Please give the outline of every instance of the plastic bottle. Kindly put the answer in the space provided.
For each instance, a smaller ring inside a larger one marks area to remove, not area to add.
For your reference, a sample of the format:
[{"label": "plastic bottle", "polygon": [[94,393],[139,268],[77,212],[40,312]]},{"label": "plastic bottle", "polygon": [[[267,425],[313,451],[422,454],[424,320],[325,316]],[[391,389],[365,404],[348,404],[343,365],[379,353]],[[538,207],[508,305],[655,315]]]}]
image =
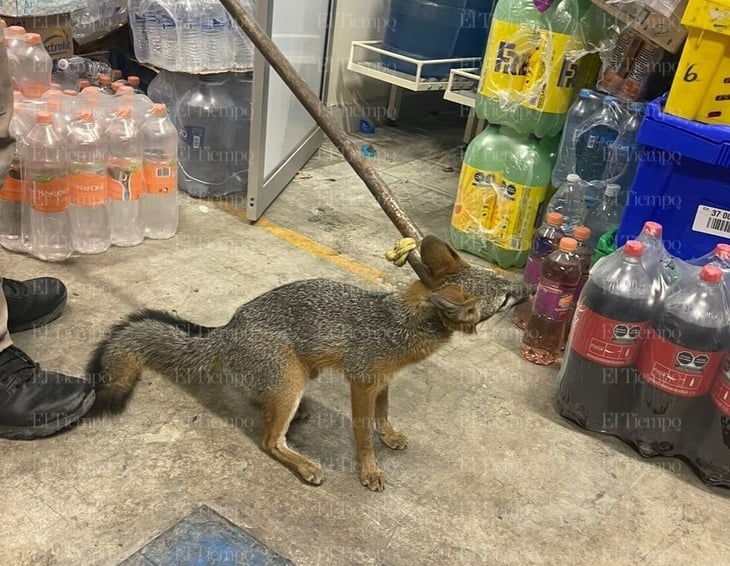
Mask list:
[{"label": "plastic bottle", "polygon": [[179,130],[180,126],[178,118],[177,108],[184,95],[197,86],[198,81],[198,77],[187,73],[173,73],[162,69],[150,82],[147,91],[148,97],[154,102],[166,104],[171,120]]},{"label": "plastic bottle", "polygon": [[[539,281],[543,260],[557,250],[560,240],[565,237],[561,227],[563,220],[562,214],[554,212],[548,214],[543,224],[533,235],[530,252],[525,268],[523,278],[524,282],[532,288],[536,287]],[[513,324],[523,330],[532,310],[532,297],[527,301],[523,302],[514,309]]]},{"label": "plastic bottle", "polygon": [[646,270],[652,278],[653,306],[658,307],[662,303],[670,288],[679,278],[676,267],[671,256],[665,248],[662,237],[663,227],[658,222],[647,221],[637,239],[645,246],[645,252],[642,257],[642,261]]},{"label": "plastic bottle", "polygon": [[560,240],[559,248],[544,260],[530,318],[527,323],[521,346],[521,354],[527,360],[540,365],[549,365],[557,361],[563,339],[565,325],[573,303],[575,291],[581,275],[580,258],[574,253],[578,243],[572,238],[567,237]]},{"label": "plastic bottle", "polygon": [[141,90],[140,85],[141,81],[139,76],[131,75],[127,78],[128,85],[133,89],[134,94],[144,94],[144,90]]},{"label": "plastic bottle", "polygon": [[217,197],[244,190],[236,176],[239,165],[237,161],[234,147],[237,129],[242,118],[237,105],[227,91],[224,75],[213,74],[199,76],[197,84],[183,96],[178,105],[179,159],[180,187],[193,196],[198,197],[212,196]]},{"label": "plastic bottle", "polygon": [[586,226],[590,228],[592,233],[590,243],[591,247],[595,248],[601,236],[613,229],[619,226],[624,208],[618,201],[621,187],[616,184],[608,184],[605,190],[604,197],[600,204],[592,208],[586,216],[585,221]]},{"label": "plastic bottle", "polygon": [[20,91],[28,98],[40,98],[50,87],[51,81],[52,61],[42,42],[40,34],[34,33],[28,33],[23,36],[25,45],[20,51],[18,57],[19,68],[15,77]]},{"label": "plastic bottle", "polygon": [[619,101],[615,97],[607,96],[603,98],[601,110],[582,124],[576,132],[577,138],[575,146],[575,156],[574,160],[576,173],[583,179],[587,181],[603,180],[607,178],[607,168],[613,145],[621,130],[621,117]]},{"label": "plastic bottle", "polygon": [[558,159],[552,174],[552,185],[559,188],[567,179],[567,174],[576,173],[575,150],[577,139],[576,134],[580,126],[601,108],[603,96],[589,89],[581,89],[575,101],[568,112],[560,141]]},{"label": "plastic bottle", "polygon": [[722,270],[713,264],[702,268],[695,285],[687,289],[679,289],[667,297],[659,314],[652,323],[653,329],[639,357],[638,368],[642,378],[639,400],[636,407],[636,445],[643,455],[668,455],[685,454],[699,439],[687,433],[693,430],[706,430],[712,413],[709,394],[713,379],[720,370],[724,356],[724,344],[727,316],[724,293],[722,287]]},{"label": "plastic bottle", "polygon": [[619,250],[594,266],[578,300],[563,364],[558,377],[557,398],[558,409],[561,415],[586,429],[622,436],[626,430],[626,416],[633,412],[639,385],[637,360],[653,316],[651,278],[644,268],[641,260],[645,250],[641,242],[629,241]]},{"label": "plastic bottle", "polygon": [[14,89],[19,89],[18,83],[15,77],[20,76],[21,70],[19,63],[19,59],[20,51],[25,47],[24,36],[26,32],[25,28],[21,26],[8,26],[4,31],[4,35],[8,60],[8,64],[11,80]]},{"label": "plastic bottle", "polygon": [[696,445],[687,448],[689,459],[694,468],[697,469],[705,483],[714,486],[730,486],[730,349],[726,349],[724,362],[721,370],[714,380],[710,394],[711,402],[707,425],[694,426],[687,433],[696,440]]},{"label": "plastic bottle", "polygon": [[231,55],[231,22],[227,11],[218,0],[203,0],[202,11],[200,19],[201,35],[203,43],[203,56],[202,65],[209,70],[220,70],[229,66]]},{"label": "plastic bottle", "polygon": [[0,245],[6,249],[17,252],[23,252],[27,251],[22,239],[22,213],[24,197],[23,176],[23,169],[21,165],[21,157],[24,151],[24,139],[32,125],[30,118],[20,111],[20,105],[15,102],[13,115],[9,127],[10,132],[16,141],[14,154],[7,174],[0,188]]},{"label": "plastic bottle", "polygon": [[52,115],[47,112],[39,112],[36,116],[36,124],[28,133],[25,139],[24,152],[22,160],[24,169],[23,177],[27,182],[30,199],[29,222],[31,254],[45,261],[63,261],[72,254],[69,213],[69,200],[68,167],[65,146],[54,128]]},{"label": "plastic bottle", "polygon": [[574,230],[577,225],[583,224],[586,216],[586,209],[584,192],[582,180],[578,175],[573,174],[569,174],[566,181],[557,191],[550,200],[546,209],[546,214],[553,212],[559,212],[563,217],[562,229],[566,236],[572,236]]},{"label": "plastic bottle", "polygon": [[644,146],[637,141],[637,136],[646,112],[646,103],[637,102],[629,105],[629,118],[624,124],[623,129],[615,143],[615,149],[611,156],[609,163],[608,178],[621,187],[618,202],[624,205],[627,201],[629,195]]},{"label": "plastic bottle", "polygon": [[591,236],[591,231],[588,227],[580,225],[576,227],[573,233],[573,237],[577,243],[575,254],[579,257],[581,266],[581,275],[574,294],[574,300],[567,318],[564,328],[563,341],[560,349],[564,349],[572,323],[575,311],[575,307],[579,298],[583,288],[588,279],[594,256],[594,248],[588,243]]},{"label": "plastic bottle", "polygon": [[160,51],[150,50],[151,54],[156,55],[159,60],[160,66],[167,67],[175,65],[179,50],[177,23],[173,14],[175,2],[168,0],[159,0],[157,4],[156,17],[160,40]]},{"label": "plastic bottle", "polygon": [[498,0],[494,10],[475,107],[478,117],[493,123],[508,125],[523,133],[531,133],[539,137],[558,135],[564,125],[565,117],[576,89],[580,65],[575,56],[582,48],[580,19],[590,6],[590,2],[569,0],[552,3],[543,14],[536,10],[533,0]]},{"label": "plastic bottle", "polygon": [[132,30],[133,40],[133,49],[135,57],[142,62],[147,62],[149,55],[149,39],[146,27],[147,20],[146,9],[149,5],[149,2],[142,0],[128,0],[129,22]]},{"label": "plastic bottle", "polygon": [[179,62],[184,69],[194,73],[200,71],[202,59],[201,52],[202,39],[201,22],[201,16],[203,4],[198,0],[181,0],[176,3],[175,15],[178,23],[179,33],[179,49],[180,55]]},{"label": "plastic bottle", "polygon": [[143,165],[146,190],[143,196],[142,207],[146,238],[155,239],[167,239],[173,237],[177,230],[179,220],[177,182],[177,154],[178,136],[177,131],[169,119],[164,104],[154,104],[142,130],[144,158]]},{"label": "plastic bottle", "polygon": [[236,165],[234,176],[239,187],[247,187],[248,183],[249,157],[249,152],[251,129],[253,76],[252,72],[228,73],[228,80],[225,86],[231,97],[237,103],[237,114],[234,147],[236,151],[235,161]]},{"label": "plastic bottle", "polygon": [[106,95],[115,95],[114,91],[111,85],[111,79],[108,75],[103,75],[99,77],[99,83],[100,93]]},{"label": "plastic bottle", "polygon": [[84,79],[95,82],[99,80],[101,76],[112,76],[112,71],[111,66],[106,63],[89,59],[81,56],[75,56],[68,58],[59,59],[57,63],[58,71],[66,80],[73,81]]},{"label": "plastic bottle", "polygon": [[111,228],[109,218],[109,200],[106,170],[106,158],[107,142],[95,117],[91,108],[85,108],[79,111],[70,125],[68,141],[69,147],[69,163],[70,211],[72,240],[74,249],[83,254],[93,254],[105,252],[111,246]]},{"label": "plastic bottle", "polygon": [[110,200],[109,205],[111,233],[111,241],[113,245],[127,247],[142,243],[145,231],[141,215],[141,198],[144,191],[144,178],[142,168],[143,157],[141,136],[134,123],[131,107],[118,107],[107,131],[108,144],[107,157],[107,184]]}]

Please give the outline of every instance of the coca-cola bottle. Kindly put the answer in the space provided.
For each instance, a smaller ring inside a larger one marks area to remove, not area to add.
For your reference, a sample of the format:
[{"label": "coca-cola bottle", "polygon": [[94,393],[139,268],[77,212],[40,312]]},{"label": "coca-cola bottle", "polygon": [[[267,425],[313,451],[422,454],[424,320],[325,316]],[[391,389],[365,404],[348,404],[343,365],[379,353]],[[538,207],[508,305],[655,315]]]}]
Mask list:
[{"label": "coca-cola bottle", "polygon": [[730,487],[730,348],[728,348],[722,369],[715,379],[710,393],[711,403],[709,407],[709,416],[707,425],[704,430],[691,431],[695,437],[695,445],[688,448],[688,459],[698,472],[706,484]]},{"label": "coca-cola bottle", "polygon": [[660,223],[649,221],[644,224],[642,231],[636,239],[645,246],[645,252],[643,256],[643,261],[645,268],[652,278],[653,296],[653,306],[658,308],[666,296],[670,287],[676,280],[675,268],[673,259],[666,249],[662,238],[663,228]]},{"label": "coca-cola bottle", "polygon": [[621,436],[626,413],[632,413],[638,387],[637,358],[651,320],[652,282],[642,263],[645,248],[639,241],[629,241],[617,252],[604,258],[594,266],[580,296],[574,317],[563,364],[558,377],[557,396],[558,411],[564,417],[587,429]]},{"label": "coca-cola bottle", "polygon": [[526,326],[521,348],[522,356],[527,360],[540,365],[549,365],[557,361],[562,343],[564,328],[574,300],[575,290],[581,276],[581,265],[579,257],[574,253],[578,243],[574,238],[566,237],[560,240],[559,249],[548,256],[543,262],[539,281],[533,304],[532,312]]},{"label": "coca-cola bottle", "polygon": [[[552,212],[547,214],[544,224],[534,233],[531,243],[531,247],[525,268],[523,278],[524,282],[533,289],[538,285],[541,269],[544,260],[557,249],[560,241],[565,235],[561,229],[563,215],[558,212]],[[523,330],[532,310],[533,297],[526,301],[514,308],[513,323],[519,328]]]},{"label": "coca-cola bottle", "polygon": [[685,289],[678,289],[667,297],[659,314],[652,323],[653,327],[639,357],[638,369],[641,375],[640,394],[631,429],[631,439],[643,455],[684,455],[684,447],[698,441],[690,431],[705,430],[711,412],[708,395],[713,379],[718,372],[723,361],[724,337],[727,316],[724,293],[721,285],[723,274],[721,269],[713,264],[702,268],[694,285]]}]

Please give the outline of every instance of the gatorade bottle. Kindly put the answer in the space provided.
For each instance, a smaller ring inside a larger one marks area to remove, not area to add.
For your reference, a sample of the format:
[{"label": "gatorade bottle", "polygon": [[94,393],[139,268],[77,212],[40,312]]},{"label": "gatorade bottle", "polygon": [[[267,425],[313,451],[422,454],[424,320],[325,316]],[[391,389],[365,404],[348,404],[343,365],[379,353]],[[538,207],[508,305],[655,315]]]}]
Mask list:
[{"label": "gatorade bottle", "polygon": [[652,324],[653,328],[639,358],[638,368],[642,378],[639,403],[636,409],[635,431],[637,448],[644,455],[671,455],[681,454],[699,439],[690,437],[689,430],[706,430],[710,414],[707,395],[711,388],[713,379],[720,370],[724,355],[724,333],[728,322],[722,285],[723,272],[718,266],[708,265],[702,268],[695,285],[687,289],[679,289],[667,297],[659,315]]},{"label": "gatorade bottle", "polygon": [[605,258],[595,265],[580,295],[568,340],[564,362],[558,377],[557,400],[559,414],[589,430],[621,435],[626,415],[633,412],[638,387],[637,358],[652,317],[651,302],[652,293],[651,280],[641,261],[645,246],[636,241],[629,241],[617,252]]},{"label": "gatorade bottle", "polygon": [[[535,233],[532,240],[530,253],[524,271],[523,280],[531,288],[535,288],[539,282],[543,260],[557,249],[560,241],[565,235],[560,228],[564,217],[559,213],[555,212],[547,215],[546,221]],[[532,297],[527,301],[523,302],[514,309],[513,323],[520,329],[524,329],[526,322],[529,318],[532,310]]]},{"label": "gatorade bottle", "polygon": [[530,133],[540,137],[558,135],[563,127],[568,109],[578,84],[579,64],[577,58],[582,48],[581,16],[590,8],[590,2],[583,0],[565,0],[554,2],[543,12],[539,12],[533,0],[499,0],[495,8],[487,44],[475,109],[478,117],[493,123],[508,125],[522,133]]},{"label": "gatorade bottle", "polygon": [[531,315],[526,326],[521,348],[521,355],[527,360],[540,365],[549,365],[555,362],[559,355],[564,333],[564,327],[574,299],[575,289],[579,281],[581,273],[580,259],[574,254],[578,243],[572,238],[565,237],[560,240],[559,249],[546,258],[542,265],[540,279],[534,301]]}]

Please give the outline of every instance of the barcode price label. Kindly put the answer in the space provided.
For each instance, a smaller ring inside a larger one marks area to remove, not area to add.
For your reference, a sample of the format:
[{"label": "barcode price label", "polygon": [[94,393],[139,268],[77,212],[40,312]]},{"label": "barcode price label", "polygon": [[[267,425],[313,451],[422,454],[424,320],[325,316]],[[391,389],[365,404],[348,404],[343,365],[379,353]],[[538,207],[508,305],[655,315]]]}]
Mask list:
[{"label": "barcode price label", "polygon": [[705,205],[699,205],[697,210],[692,227],[693,231],[719,236],[730,239],[730,210],[726,210]]}]

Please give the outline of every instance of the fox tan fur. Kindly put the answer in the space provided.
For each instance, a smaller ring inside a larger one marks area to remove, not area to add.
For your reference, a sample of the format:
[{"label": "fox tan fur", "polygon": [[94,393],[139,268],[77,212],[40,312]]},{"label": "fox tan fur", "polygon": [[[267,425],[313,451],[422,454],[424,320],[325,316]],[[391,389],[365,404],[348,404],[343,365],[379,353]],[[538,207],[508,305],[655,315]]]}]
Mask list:
[{"label": "fox tan fur", "polygon": [[394,375],[404,366],[421,361],[443,346],[456,331],[473,333],[480,322],[526,299],[528,290],[493,271],[469,265],[449,244],[429,235],[421,243],[421,255],[432,277],[428,287],[418,280],[399,292],[374,292],[330,280],[306,280],[289,283],[261,295],[238,308],[226,326],[203,327],[161,311],[146,310],[135,312],[113,327],[97,347],[87,369],[97,391],[97,410],[121,411],[144,368],[150,368],[174,380],[183,376],[221,374],[238,381],[246,396],[262,405],[264,421],[263,450],[293,471],[307,483],[318,485],[324,480],[321,466],[287,446],[286,435],[309,381],[323,368],[341,369],[350,383],[353,425],[361,483],[376,492],[385,488],[385,478],[376,461],[373,443],[373,429],[391,449],[403,449],[408,444],[404,435],[394,429],[388,418],[388,387]]}]

